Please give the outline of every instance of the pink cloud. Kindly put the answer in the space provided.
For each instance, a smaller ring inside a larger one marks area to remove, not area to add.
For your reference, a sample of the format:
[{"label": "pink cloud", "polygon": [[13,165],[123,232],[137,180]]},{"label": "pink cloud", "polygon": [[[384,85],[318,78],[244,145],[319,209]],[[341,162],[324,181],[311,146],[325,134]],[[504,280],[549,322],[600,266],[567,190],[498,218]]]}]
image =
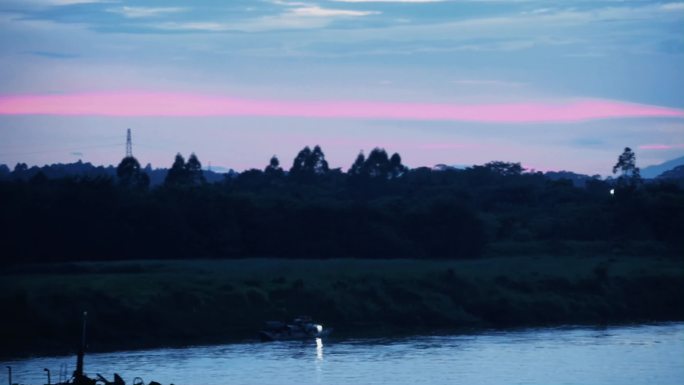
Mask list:
[{"label": "pink cloud", "polygon": [[433,120],[518,123],[543,122],[570,122],[600,119],[620,118],[661,117],[684,118],[684,110],[664,107],[605,100],[577,100],[559,103],[464,104],[432,103],[405,103],[350,101],[295,101],[257,100],[195,94],[177,93],[124,92],[120,93],[96,93],[53,95],[13,95],[0,97],[0,115],[26,115],[31,114],[52,115],[147,116],[264,116],[330,118],[386,119],[396,120]]},{"label": "pink cloud", "polygon": [[668,144],[649,144],[647,145],[641,145],[637,148],[644,150],[665,150],[680,149],[684,148],[684,145],[682,144],[666,145]]}]

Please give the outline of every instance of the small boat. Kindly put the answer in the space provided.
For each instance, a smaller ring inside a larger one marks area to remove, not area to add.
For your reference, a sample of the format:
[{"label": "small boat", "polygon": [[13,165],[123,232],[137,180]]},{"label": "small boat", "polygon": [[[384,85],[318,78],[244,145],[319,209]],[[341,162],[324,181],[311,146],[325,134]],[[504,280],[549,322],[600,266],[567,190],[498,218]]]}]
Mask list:
[{"label": "small boat", "polygon": [[266,322],[265,328],[259,332],[260,340],[265,341],[292,340],[301,340],[327,337],[333,330],[329,328],[325,330],[322,325],[313,322],[309,316],[301,316],[296,318],[290,323],[286,323],[278,321],[270,321]]}]

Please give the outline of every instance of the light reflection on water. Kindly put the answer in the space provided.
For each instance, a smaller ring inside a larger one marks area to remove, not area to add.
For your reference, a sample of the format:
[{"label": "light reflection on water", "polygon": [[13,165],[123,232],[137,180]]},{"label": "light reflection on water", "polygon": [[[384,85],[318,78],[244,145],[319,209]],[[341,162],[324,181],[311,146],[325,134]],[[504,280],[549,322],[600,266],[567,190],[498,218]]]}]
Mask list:
[{"label": "light reflection on water", "polygon": [[318,361],[322,361],[323,359],[323,342],[321,338],[317,338],[315,339],[316,347],[316,357]]},{"label": "light reflection on water", "polygon": [[[349,340],[286,341],[269,343],[245,343],[228,345],[91,354],[86,357],[86,372],[92,376],[98,372],[110,379],[116,370],[129,384],[136,375],[163,383],[188,384],[383,384],[518,384],[541,383],[568,384],[681,384],[684,380],[684,323],[602,328],[553,328],[516,331],[488,331],[475,334],[461,335]],[[42,368],[49,368],[56,374],[61,363],[67,363],[72,372],[75,357],[41,357],[4,363],[13,367],[14,382],[29,384],[43,384],[46,378]],[[7,383],[6,373],[1,373],[0,383]]]}]

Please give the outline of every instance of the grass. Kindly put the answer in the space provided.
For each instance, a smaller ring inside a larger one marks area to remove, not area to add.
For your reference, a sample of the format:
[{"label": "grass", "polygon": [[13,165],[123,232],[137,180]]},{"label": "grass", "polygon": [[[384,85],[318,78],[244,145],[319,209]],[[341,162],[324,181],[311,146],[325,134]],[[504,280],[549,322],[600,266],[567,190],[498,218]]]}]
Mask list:
[{"label": "grass", "polygon": [[81,310],[89,310],[90,348],[96,350],[223,342],[253,337],[264,321],[272,319],[286,320],[300,314],[307,314],[337,329],[336,334],[419,332],[479,327],[502,327],[559,324],[600,323],[684,319],[684,260],[661,257],[587,257],[517,256],[452,261],[426,260],[367,260],[345,259],[310,260],[258,259],[229,260],[130,261],[17,266],[1,274],[0,299],[9,311],[0,320],[0,338],[8,344],[4,355],[71,350],[78,341]]}]

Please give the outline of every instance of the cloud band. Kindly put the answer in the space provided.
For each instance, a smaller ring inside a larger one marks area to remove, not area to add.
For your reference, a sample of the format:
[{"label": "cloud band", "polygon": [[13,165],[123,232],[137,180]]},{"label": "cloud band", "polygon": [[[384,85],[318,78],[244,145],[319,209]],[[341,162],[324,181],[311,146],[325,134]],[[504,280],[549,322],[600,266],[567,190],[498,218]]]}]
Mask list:
[{"label": "cloud band", "polygon": [[294,101],[256,100],[182,93],[127,92],[123,93],[99,93],[40,95],[20,95],[0,96],[0,115],[55,115],[80,116],[248,116],[373,119],[406,120],[432,120],[501,123],[572,122],[601,119],[660,117],[684,119],[684,110],[680,109],[607,100],[577,100],[555,103],[462,104],[432,103],[405,103],[354,101]]}]

